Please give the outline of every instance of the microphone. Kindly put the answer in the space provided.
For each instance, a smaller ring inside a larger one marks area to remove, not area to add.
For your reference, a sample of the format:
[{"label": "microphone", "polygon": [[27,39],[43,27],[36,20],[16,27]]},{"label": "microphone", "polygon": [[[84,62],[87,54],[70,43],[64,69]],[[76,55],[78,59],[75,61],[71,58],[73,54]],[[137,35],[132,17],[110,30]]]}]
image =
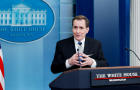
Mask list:
[{"label": "microphone", "polygon": [[125,50],[132,52],[134,54],[136,54],[135,55],[139,61],[140,61],[140,60],[139,56],[135,53],[135,51],[132,50],[128,48],[125,48]]}]

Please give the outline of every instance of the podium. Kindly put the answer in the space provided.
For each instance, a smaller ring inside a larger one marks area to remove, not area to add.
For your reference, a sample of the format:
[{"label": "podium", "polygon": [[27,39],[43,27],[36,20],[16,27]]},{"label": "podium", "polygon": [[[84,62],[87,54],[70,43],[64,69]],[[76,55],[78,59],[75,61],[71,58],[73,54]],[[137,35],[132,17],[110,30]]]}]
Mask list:
[{"label": "podium", "polygon": [[127,89],[140,90],[140,67],[138,66],[123,66],[121,67],[106,67],[88,68],[80,68],[64,72],[54,80],[51,82],[49,86],[50,86],[51,90],[120,90]]}]

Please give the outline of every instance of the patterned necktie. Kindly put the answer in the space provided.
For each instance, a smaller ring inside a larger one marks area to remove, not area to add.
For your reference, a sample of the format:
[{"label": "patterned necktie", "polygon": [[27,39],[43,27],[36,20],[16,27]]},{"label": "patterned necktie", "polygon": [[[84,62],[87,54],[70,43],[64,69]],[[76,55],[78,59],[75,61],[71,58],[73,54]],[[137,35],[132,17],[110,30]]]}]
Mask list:
[{"label": "patterned necktie", "polygon": [[78,48],[79,52],[78,50],[79,53],[83,53],[83,51],[82,42],[78,42]]}]

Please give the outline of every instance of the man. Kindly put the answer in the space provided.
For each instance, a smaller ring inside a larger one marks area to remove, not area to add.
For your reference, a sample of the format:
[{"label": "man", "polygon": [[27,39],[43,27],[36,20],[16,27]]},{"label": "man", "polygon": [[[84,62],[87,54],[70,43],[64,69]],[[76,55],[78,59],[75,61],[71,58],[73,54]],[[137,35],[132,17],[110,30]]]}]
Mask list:
[{"label": "man", "polygon": [[89,21],[85,16],[81,15],[80,15],[73,18],[72,22],[73,30],[72,28],[73,33],[73,37],[68,38],[57,42],[55,55],[51,66],[51,70],[53,73],[57,73],[72,69],[78,68],[81,67],[81,68],[88,67],[101,67],[108,66],[107,62],[104,58],[103,51],[102,53],[101,43],[99,41],[89,38],[86,37],[86,35],[89,31]]}]

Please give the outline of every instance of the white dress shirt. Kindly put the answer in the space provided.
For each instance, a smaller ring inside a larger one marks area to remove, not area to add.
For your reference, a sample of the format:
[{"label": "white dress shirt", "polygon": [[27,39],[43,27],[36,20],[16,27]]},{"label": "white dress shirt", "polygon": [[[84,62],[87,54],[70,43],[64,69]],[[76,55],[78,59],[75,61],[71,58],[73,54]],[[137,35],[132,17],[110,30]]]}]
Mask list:
[{"label": "white dress shirt", "polygon": [[[84,52],[85,40],[85,38],[79,42],[83,43],[81,44],[82,50],[82,54]],[[78,41],[74,38],[75,47],[76,53],[79,45],[78,42],[80,41]],[[73,65],[70,65],[68,61],[70,59],[67,59],[65,64],[66,66],[66,68],[69,68]],[[96,67],[96,62],[93,58],[92,61],[93,59],[93,65],[92,63],[91,67]]]}]

